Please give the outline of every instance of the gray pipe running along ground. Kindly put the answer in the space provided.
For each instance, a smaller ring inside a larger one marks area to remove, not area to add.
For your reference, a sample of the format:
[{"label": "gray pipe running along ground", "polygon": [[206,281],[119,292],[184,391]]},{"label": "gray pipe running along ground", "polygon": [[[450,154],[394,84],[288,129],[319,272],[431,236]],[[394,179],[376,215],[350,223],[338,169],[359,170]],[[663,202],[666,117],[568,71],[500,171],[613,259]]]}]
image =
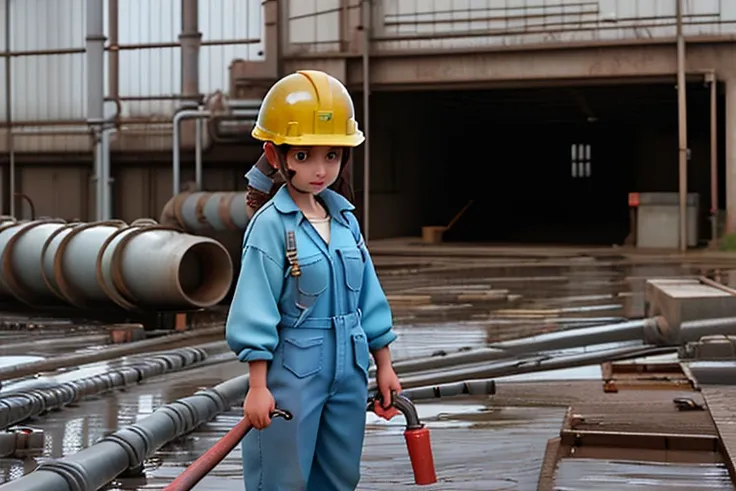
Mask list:
[{"label": "gray pipe running along ground", "polygon": [[[657,346],[676,346],[695,341],[706,335],[736,335],[736,317],[697,320],[684,322],[670,332],[660,332],[660,322],[655,318],[643,319],[601,326],[576,328],[506,341],[492,344],[487,348],[481,348],[466,352],[457,352],[445,355],[425,357],[402,361],[398,361],[393,364],[394,368],[399,375],[462,365],[498,360],[526,354],[554,350],[561,350],[587,346],[636,341],[653,344]],[[375,375],[375,368],[371,368],[371,376]]]},{"label": "gray pipe running along ground", "polygon": [[0,394],[0,430],[55,409],[59,409],[79,401],[87,396],[137,383],[150,377],[180,370],[185,367],[199,363],[207,358],[206,351],[192,347],[153,354],[149,356],[131,359],[130,362],[118,368],[112,368],[101,374],[49,386],[9,392]]},{"label": "gray pipe running along ground", "polygon": [[31,362],[0,367],[0,383],[23,377],[32,376],[40,372],[49,372],[63,368],[74,367],[95,362],[108,361],[123,356],[145,354],[145,350],[153,350],[160,347],[164,349],[172,343],[181,343],[182,341],[207,336],[217,335],[224,332],[224,326],[215,326],[174,333],[164,336],[121,344],[107,347],[103,350],[86,353],[69,354]]},{"label": "gray pipe running along ground", "polygon": [[15,343],[0,344],[0,355],[6,355],[20,352],[27,355],[49,348],[56,350],[63,348],[86,346],[105,345],[112,342],[110,334],[89,334],[91,335],[73,336],[60,336],[47,339],[35,339],[32,341],[27,341]]},{"label": "gray pipe running along ground", "polygon": [[[440,356],[432,356],[394,362],[394,368],[398,375],[426,370],[509,358],[526,353],[573,348],[592,345],[632,341],[644,341],[652,338],[650,331],[658,327],[655,319],[643,319],[613,324],[571,329],[495,343],[486,348],[481,348],[466,352],[458,352]],[[371,370],[371,376],[375,376],[375,366]]]},{"label": "gray pipe running along ground", "polygon": [[234,404],[242,401],[248,386],[248,375],[243,375],[163,406],[136,423],[119,430],[80,452],[63,458],[45,462],[30,474],[0,486],[1,491],[90,491],[102,488],[127,469],[141,469],[144,461],[169,441],[189,432],[227,410]]},{"label": "gray pipe running along ground", "polygon": [[[480,363],[468,366],[464,365],[453,369],[449,368],[436,369],[425,372],[413,372],[409,375],[400,376],[402,388],[407,389],[430,386],[461,381],[495,378],[506,376],[565,368],[571,368],[598,364],[609,361],[622,360],[675,352],[677,347],[662,347],[641,344],[634,346],[613,348],[566,356],[540,355],[499,361],[495,363]],[[369,391],[376,390],[375,380],[369,384]]]}]

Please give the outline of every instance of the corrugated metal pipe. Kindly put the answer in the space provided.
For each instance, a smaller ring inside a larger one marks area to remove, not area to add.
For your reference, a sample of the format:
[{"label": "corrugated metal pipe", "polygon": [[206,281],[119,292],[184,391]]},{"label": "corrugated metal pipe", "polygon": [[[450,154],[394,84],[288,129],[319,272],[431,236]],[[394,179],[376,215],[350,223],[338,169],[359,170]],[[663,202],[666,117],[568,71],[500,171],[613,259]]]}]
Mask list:
[{"label": "corrugated metal pipe", "polygon": [[109,369],[104,373],[58,384],[19,390],[0,394],[0,430],[55,409],[60,409],[68,405],[79,401],[87,396],[134,384],[150,377],[176,371],[203,361],[207,358],[207,353],[200,348],[188,347],[175,350],[135,357],[121,367]]},{"label": "corrugated metal pipe", "polygon": [[220,302],[227,294],[233,278],[233,265],[227,250],[216,240],[184,233],[173,228],[162,226],[152,220],[139,220],[130,224],[117,220],[86,223],[82,222],[68,223],[60,219],[41,219],[21,222],[7,221],[0,224],[0,298],[14,299],[31,306],[46,306],[52,304],[69,304],[81,308],[107,308],[116,306],[126,310],[187,310],[210,307]]},{"label": "corrugated metal pipe", "polygon": [[160,221],[165,224],[173,219],[178,227],[187,232],[226,231],[244,231],[249,221],[246,210],[245,192],[183,192],[173,197],[164,207]]},{"label": "corrugated metal pipe", "polygon": [[0,486],[1,491],[90,491],[100,489],[128,469],[141,469],[144,461],[168,442],[195,429],[199,425],[230,409],[231,405],[242,400],[248,388],[248,375],[243,375],[163,406],[139,421],[105,437],[93,445],[75,454],[42,463],[36,470],[25,476]]}]

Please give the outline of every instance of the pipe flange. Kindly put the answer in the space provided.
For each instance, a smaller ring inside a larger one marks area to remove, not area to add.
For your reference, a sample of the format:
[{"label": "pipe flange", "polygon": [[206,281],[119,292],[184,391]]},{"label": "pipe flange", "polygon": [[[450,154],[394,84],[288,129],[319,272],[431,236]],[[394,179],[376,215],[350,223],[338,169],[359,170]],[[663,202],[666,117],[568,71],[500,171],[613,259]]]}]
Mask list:
[{"label": "pipe flange", "polygon": [[174,216],[182,231],[186,229],[186,225],[184,220],[182,211],[184,202],[194,193],[190,191],[186,191],[178,194],[172,198],[173,202],[172,207]]},{"label": "pipe flange", "polygon": [[[92,304],[83,293],[76,290],[66,280],[63,265],[63,259],[65,251],[72,239],[82,232],[97,227],[116,227],[120,229],[127,227],[127,224],[121,220],[102,221],[85,223],[72,229],[70,233],[66,234],[58,245],[53,264],[54,276],[60,292],[62,294],[62,298],[74,306],[83,309],[92,307]],[[98,256],[100,255],[102,248],[98,252]]]},{"label": "pipe flange", "polygon": [[[172,231],[181,234],[181,231],[173,227],[161,225],[148,225],[144,226],[133,227],[133,230],[123,236],[116,245],[112,252],[112,256],[110,260],[110,268],[111,280],[118,293],[128,304],[133,305],[133,310],[143,310],[134,304],[136,300],[125,283],[122,271],[122,256],[126,246],[132,239],[144,233],[152,231]],[[102,258],[102,251],[98,257]],[[129,230],[126,227],[122,230]]]},{"label": "pipe flange", "polygon": [[670,324],[664,316],[660,315],[648,320],[644,327],[644,343],[653,344],[660,346],[666,346],[676,344],[678,340],[673,339],[673,333]]},{"label": "pipe flange", "polygon": [[20,238],[30,230],[43,225],[52,224],[66,224],[67,222],[61,219],[45,219],[41,220],[36,220],[22,225],[20,229],[7,241],[0,263],[2,264],[3,280],[11,295],[21,302],[31,307],[38,307],[33,294],[23,283],[20,279],[18,274],[12,266],[12,255],[14,247]]},{"label": "pipe flange", "polygon": [[[98,253],[95,266],[97,279],[98,283],[108,298],[122,309],[130,311],[139,311],[137,306],[116,290],[117,287],[112,276],[113,264],[112,258],[109,263],[110,269],[110,279],[112,288],[108,284],[102,272],[103,268],[102,260],[108,248],[119,236],[126,232],[132,232],[143,225],[138,225],[133,222],[133,224],[119,229],[109,236],[103,243]],[[118,243],[113,251],[113,257],[120,244]]]},{"label": "pipe flange", "polygon": [[51,460],[43,463],[36,468],[35,472],[44,471],[51,472],[60,476],[67,482],[70,491],[87,491],[93,488],[92,483],[88,482],[86,470],[81,465],[75,462],[56,460]]},{"label": "pipe flange", "polygon": [[[242,195],[243,193],[229,192],[227,193],[223,193],[220,197],[217,205],[218,209],[218,216],[222,221],[228,231],[236,231],[240,228],[233,222],[231,213],[232,203],[236,196]],[[245,200],[243,200],[243,208],[246,208]]]},{"label": "pipe flange", "polygon": [[[83,225],[83,222],[73,222],[65,225],[52,232],[42,247],[41,256],[42,261],[46,254],[50,245],[57,236],[70,229]],[[57,296],[60,300],[67,301],[62,293],[47,275],[42,263],[41,274],[42,278],[47,288]],[[53,269],[55,270],[56,259],[53,260],[54,265]]]},{"label": "pipe flange", "polygon": [[175,430],[175,435],[177,436],[189,431],[186,423],[185,417],[178,408],[172,407],[175,403],[170,403],[158,409],[160,411],[168,417],[172,422],[174,426]]},{"label": "pipe flange", "polygon": [[185,398],[173,402],[172,405],[177,406],[182,406],[186,409],[186,413],[189,417],[189,420],[187,422],[187,432],[192,430],[201,424],[207,421],[200,413],[196,404],[194,404],[191,398]]},{"label": "pipe flange", "polygon": [[232,405],[226,399],[220,392],[212,388],[208,388],[195,392],[194,396],[200,396],[208,398],[213,401],[219,410],[219,412],[227,411]]},{"label": "pipe flange", "polygon": [[[109,441],[118,444],[125,451],[128,456],[130,469],[143,464],[151,448],[152,436],[147,431],[137,424],[133,424],[103,438],[99,441]],[[133,437],[138,439],[141,444],[140,447],[135,445],[132,440]],[[125,435],[129,433],[132,435]]]}]

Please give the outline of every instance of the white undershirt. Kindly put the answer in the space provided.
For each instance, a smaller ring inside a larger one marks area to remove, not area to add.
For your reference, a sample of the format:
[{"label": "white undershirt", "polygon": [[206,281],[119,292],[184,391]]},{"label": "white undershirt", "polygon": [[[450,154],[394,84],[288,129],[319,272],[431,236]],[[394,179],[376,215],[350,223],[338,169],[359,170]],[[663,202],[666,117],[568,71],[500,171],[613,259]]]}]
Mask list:
[{"label": "white undershirt", "polygon": [[309,222],[313,225],[322,238],[324,239],[325,243],[329,244],[330,238],[330,215],[325,218],[308,218]]}]

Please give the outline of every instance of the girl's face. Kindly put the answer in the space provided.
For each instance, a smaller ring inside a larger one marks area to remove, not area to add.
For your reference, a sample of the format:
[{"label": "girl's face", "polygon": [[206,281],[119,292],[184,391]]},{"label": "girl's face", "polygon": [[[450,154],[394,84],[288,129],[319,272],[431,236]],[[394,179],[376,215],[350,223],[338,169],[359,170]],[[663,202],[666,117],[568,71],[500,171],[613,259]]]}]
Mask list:
[{"label": "girl's face", "polygon": [[338,147],[315,146],[311,147],[293,147],[289,149],[286,155],[287,168],[296,172],[292,180],[292,184],[301,191],[318,194],[335,182],[339,173],[343,150]]}]

